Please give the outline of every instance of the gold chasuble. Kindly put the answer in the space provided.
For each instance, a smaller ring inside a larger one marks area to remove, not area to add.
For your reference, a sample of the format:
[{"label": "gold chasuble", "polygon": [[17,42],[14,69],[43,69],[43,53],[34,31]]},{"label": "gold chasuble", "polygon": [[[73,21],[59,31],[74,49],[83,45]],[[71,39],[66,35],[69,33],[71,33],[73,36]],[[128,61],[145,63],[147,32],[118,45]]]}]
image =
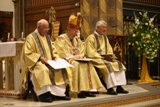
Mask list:
[{"label": "gold chasuble", "polygon": [[[34,80],[34,85],[35,90],[40,90],[43,86],[52,85],[59,85],[67,83],[64,81],[68,81],[68,79],[63,77],[65,76],[63,75],[68,75],[64,73],[63,70],[60,69],[51,71],[44,65],[46,64],[42,64],[40,60],[39,62],[38,60],[42,54],[41,54],[38,44],[37,46],[37,42],[33,35],[34,34],[36,33],[37,37],[38,37],[40,42],[42,46],[41,48],[43,49],[44,54],[43,58],[44,57],[48,60],[52,60],[52,56],[51,53],[53,53],[53,56],[57,58],[60,57],[57,54],[56,49],[52,44],[51,48],[53,48],[50,50],[50,48],[48,44],[46,36],[42,36],[35,32],[30,34],[27,37],[23,47],[22,57],[23,57],[25,64],[22,69],[22,85],[25,89],[26,83],[26,75],[29,69],[30,69]],[[53,74],[52,76],[53,79],[51,83],[51,81],[50,72],[54,73]],[[51,51],[52,49],[52,52],[49,52]]]},{"label": "gold chasuble", "polygon": [[[103,75],[105,75],[112,72],[126,71],[126,69],[122,63],[117,60],[116,60],[112,62],[104,60],[102,55],[113,54],[113,51],[108,39],[108,38],[102,35],[91,34],[90,37],[89,35],[85,42],[86,44],[86,56],[90,58],[94,58],[93,59],[92,61],[94,66],[98,68]],[[97,39],[96,37],[97,35]]]},{"label": "gold chasuble", "polygon": [[74,55],[80,55],[84,56],[85,52],[84,45],[80,39],[77,36],[72,40],[71,41],[67,34],[68,33],[66,33],[59,36],[58,37],[54,43],[58,53],[60,57],[68,59],[68,62],[72,64],[74,66],[72,70],[72,82],[70,82],[71,87],[71,91],[73,92],[88,91],[92,89],[98,89],[102,87],[102,85],[96,72],[93,66],[90,61],[86,62],[77,61],[73,58],[71,57]]}]

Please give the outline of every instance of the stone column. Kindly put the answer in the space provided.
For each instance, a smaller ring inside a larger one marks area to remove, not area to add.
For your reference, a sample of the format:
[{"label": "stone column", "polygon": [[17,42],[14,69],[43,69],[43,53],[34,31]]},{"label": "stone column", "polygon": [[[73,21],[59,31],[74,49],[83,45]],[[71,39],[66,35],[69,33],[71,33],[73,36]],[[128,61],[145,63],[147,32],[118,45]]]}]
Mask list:
[{"label": "stone column", "polygon": [[115,36],[121,35],[122,37],[123,33],[123,14],[122,7],[123,9],[122,4],[122,0],[106,0],[107,14],[107,22],[108,24],[107,35],[117,35]]},{"label": "stone column", "polygon": [[24,28],[24,3],[23,5],[24,1],[25,0],[12,0],[14,4],[14,17],[15,31],[15,36],[17,39],[21,37],[21,32],[25,31],[23,30]]},{"label": "stone column", "polygon": [[81,13],[83,18],[82,23],[81,31],[81,35],[83,39],[87,39],[85,38],[92,33],[93,33],[95,25],[95,23],[98,21],[99,17],[98,19],[99,14],[99,10],[98,5],[99,0],[81,0],[80,5]]},{"label": "stone column", "polygon": [[123,4],[122,0],[116,0],[116,17],[117,21],[116,19],[117,23],[117,27],[116,31],[117,33],[117,37],[119,35],[123,36],[123,5],[121,4]]},{"label": "stone column", "polygon": [[106,21],[107,23],[107,4],[106,6],[107,1],[105,0],[99,0],[99,17],[100,15],[99,19],[102,20]]},{"label": "stone column", "polygon": [[96,22],[99,20],[105,20],[108,24],[107,35],[123,35],[123,17],[122,4],[122,0],[80,0],[80,8],[83,19],[82,22],[81,34],[84,39],[90,34],[93,33],[95,26]]}]

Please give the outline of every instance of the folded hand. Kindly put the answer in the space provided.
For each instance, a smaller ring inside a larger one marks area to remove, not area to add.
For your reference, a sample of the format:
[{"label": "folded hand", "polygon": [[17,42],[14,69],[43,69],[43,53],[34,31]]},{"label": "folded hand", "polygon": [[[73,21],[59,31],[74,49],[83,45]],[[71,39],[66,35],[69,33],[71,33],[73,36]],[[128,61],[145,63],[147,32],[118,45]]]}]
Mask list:
[{"label": "folded hand", "polygon": [[113,59],[112,55],[107,55],[103,57],[105,58],[104,59],[108,61],[113,61]]}]

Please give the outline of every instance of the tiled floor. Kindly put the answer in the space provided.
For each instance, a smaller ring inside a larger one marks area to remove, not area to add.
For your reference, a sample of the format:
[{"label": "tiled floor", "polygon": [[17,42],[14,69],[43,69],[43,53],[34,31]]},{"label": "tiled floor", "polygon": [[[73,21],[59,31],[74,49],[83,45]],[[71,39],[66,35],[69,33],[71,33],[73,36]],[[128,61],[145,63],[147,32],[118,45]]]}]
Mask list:
[{"label": "tiled floor", "polygon": [[[148,95],[159,93],[160,95],[160,89],[152,86],[152,84],[160,84],[160,82],[156,83],[142,84],[138,84],[135,82],[134,81],[132,85],[127,85],[123,87],[130,92],[128,93],[130,94],[125,95],[127,94],[109,95],[105,94],[106,90],[103,88],[99,90],[100,94],[97,94],[95,98],[88,98],[82,99],[76,98],[72,98],[71,101],[54,101],[51,103],[34,102],[33,99],[30,98],[26,100],[11,98],[6,98],[0,97],[0,107],[83,107],[87,105],[90,105],[100,103],[115,101],[117,101],[121,99],[127,99],[139,96]],[[126,105],[118,106],[116,107],[144,107],[155,104],[160,103],[160,99],[155,99],[153,100],[152,100],[140,102],[135,103]],[[104,105],[103,107],[105,107]]]}]

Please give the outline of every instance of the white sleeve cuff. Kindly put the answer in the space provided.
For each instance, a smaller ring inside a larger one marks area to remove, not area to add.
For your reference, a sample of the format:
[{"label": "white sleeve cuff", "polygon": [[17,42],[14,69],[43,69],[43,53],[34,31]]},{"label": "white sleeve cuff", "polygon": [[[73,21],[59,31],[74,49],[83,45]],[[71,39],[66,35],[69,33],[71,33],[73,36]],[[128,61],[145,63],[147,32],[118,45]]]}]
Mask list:
[{"label": "white sleeve cuff", "polygon": [[66,57],[67,61],[68,60],[74,57],[73,55],[71,56]]}]

